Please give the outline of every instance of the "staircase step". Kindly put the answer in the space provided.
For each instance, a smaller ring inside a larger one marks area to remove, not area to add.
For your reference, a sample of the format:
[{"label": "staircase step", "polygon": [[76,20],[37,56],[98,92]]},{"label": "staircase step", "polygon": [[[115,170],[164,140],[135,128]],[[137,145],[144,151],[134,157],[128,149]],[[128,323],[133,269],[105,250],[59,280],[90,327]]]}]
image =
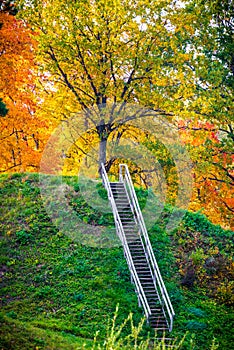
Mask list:
[{"label": "staircase step", "polygon": [[[135,249],[131,247],[129,247],[132,254],[137,253],[135,254],[140,253],[144,254],[145,257],[145,252],[143,248],[141,247],[135,248]],[[135,235],[131,235],[130,237],[129,235],[129,238],[134,237],[134,238],[138,238],[140,236]]]},{"label": "staircase step", "polygon": [[151,280],[152,282],[152,276],[150,274],[146,274],[143,276],[139,276],[139,279],[142,281],[147,280]]},{"label": "staircase step", "polygon": [[151,308],[151,312],[159,312],[157,311],[162,312],[162,309],[160,308]]},{"label": "staircase step", "polygon": [[130,243],[129,245],[129,249],[130,248],[138,246],[137,249],[139,246],[142,250],[143,248],[140,238],[139,231],[136,226],[134,221],[134,224],[126,223],[125,222],[124,228],[125,236],[128,237],[133,236],[137,239],[135,241]]},{"label": "staircase step", "polygon": [[133,225],[134,227],[136,223],[135,222],[133,218],[121,217],[121,222],[124,223],[128,223]]},{"label": "staircase step", "polygon": [[146,283],[148,282],[144,283],[141,283],[144,290],[144,291],[148,289],[148,288],[152,288],[153,290],[154,286],[153,283],[149,282],[151,283]]},{"label": "staircase step", "polygon": [[144,287],[145,286],[152,284],[150,285],[154,286],[154,284],[151,278],[151,281],[150,279],[144,280],[140,279],[140,280],[142,283],[143,285],[144,283]]},{"label": "staircase step", "polygon": [[142,268],[135,266],[138,274],[140,278],[141,277],[151,276],[151,273],[148,267],[144,267],[144,269],[142,266]]},{"label": "staircase step", "polygon": [[138,274],[139,279],[144,278],[152,278],[151,275],[152,274],[147,271],[144,272],[146,273],[139,273],[139,271],[137,268],[136,270]]},{"label": "staircase step", "polygon": [[123,201],[129,203],[128,198],[126,196],[115,193],[112,192],[115,200],[116,202],[119,201]]},{"label": "staircase step", "polygon": [[[126,232],[126,228],[125,230],[125,233],[126,237],[131,237],[132,236],[137,237],[138,241],[139,244],[139,235],[137,231],[133,230]],[[139,249],[140,247],[143,251],[144,250],[142,246],[139,246]]]},{"label": "staircase step", "polygon": [[165,321],[165,317],[160,317],[162,318],[158,317],[152,317],[152,314],[149,318],[150,322],[156,324],[167,327],[167,322]]},{"label": "staircase step", "polygon": [[137,259],[137,258],[146,260],[145,254],[144,251],[138,250],[140,251],[134,251],[134,252],[130,249],[131,254],[133,258]]},{"label": "staircase step", "polygon": [[126,228],[131,228],[133,225],[129,223],[122,223],[122,224],[126,230]]},{"label": "staircase step", "polygon": [[[129,233],[125,234],[126,238],[130,238],[134,237],[134,242],[129,242],[129,248],[132,252],[132,248],[131,244],[138,241],[139,240],[139,236],[138,233],[133,231],[134,232],[127,232]],[[126,228],[127,227],[124,227],[124,233]]]},{"label": "staircase step", "polygon": [[119,216],[133,217],[132,218],[134,217],[131,211],[129,209],[129,211],[125,208],[127,207],[123,208],[124,209],[122,210],[119,209],[123,209],[121,208],[117,208],[120,210],[118,210]]},{"label": "staircase step", "polygon": [[133,217],[132,213],[128,212],[130,213],[127,212],[126,214],[126,211],[120,212],[119,210],[119,216],[124,219],[124,218],[128,218],[129,220],[129,218],[134,219],[134,215]]},{"label": "staircase step", "polygon": [[111,186],[111,189],[117,191],[126,193],[125,190],[124,186]]},{"label": "staircase step", "polygon": [[128,210],[129,209],[128,204],[129,203],[116,203],[116,206],[118,211],[123,210]]},{"label": "staircase step", "polygon": [[[154,283],[152,282],[153,281],[149,279],[151,278],[149,275],[144,277],[148,279],[148,282]],[[147,282],[147,281],[142,280],[142,279],[140,276],[139,278],[142,284]],[[153,289],[155,294],[155,287]],[[147,293],[150,293],[148,292],[150,291],[146,290]],[[153,284],[151,285],[154,286]]]},{"label": "staircase step", "polygon": [[136,256],[138,256],[145,260],[146,261],[147,261],[146,258],[145,251],[142,249],[132,250],[132,248],[130,248],[130,250],[132,254],[132,256],[138,257]]},{"label": "staircase step", "polygon": [[112,186],[120,185],[124,187],[124,183],[119,181],[114,181],[116,182],[109,182],[111,187]]},{"label": "staircase step", "polygon": [[150,305],[150,307],[154,308],[156,307],[161,309],[162,307],[157,297],[155,295],[155,299],[154,300],[150,299],[150,297],[146,295],[147,300],[149,305]]},{"label": "staircase step", "polygon": [[[144,286],[144,290],[147,300],[149,295],[150,296],[151,296],[156,295],[156,291],[154,287],[153,286],[149,286],[148,288],[148,286]],[[150,292],[150,295],[149,294]]]},{"label": "staircase step", "polygon": [[[135,241],[137,238],[138,237],[130,237],[132,238],[127,238],[127,244],[128,244]],[[132,256],[134,256],[134,253],[130,250]]]},{"label": "staircase step", "polygon": [[146,278],[151,277],[151,275],[150,271],[146,270],[143,271],[142,268],[140,271],[139,268],[136,268],[136,270],[138,274],[139,278]]},{"label": "staircase step", "polygon": [[168,330],[168,326],[167,323],[159,322],[153,320],[152,322],[150,319],[150,322],[151,326],[152,326],[158,329],[162,328],[166,330]]},{"label": "staircase step", "polygon": [[116,185],[111,185],[111,188],[114,189],[121,191],[125,191],[125,189],[123,185],[121,184],[114,184]]},{"label": "staircase step", "polygon": [[140,263],[144,261],[145,261],[146,257],[145,259],[145,255],[132,255],[132,257],[134,261],[134,263],[138,263],[139,262]]},{"label": "staircase step", "polygon": [[118,211],[125,210],[129,210],[129,208],[128,203],[119,203],[117,202],[115,203]]},{"label": "staircase step", "polygon": [[[124,214],[119,214],[119,215],[121,219],[121,221],[124,220],[130,220],[134,223],[134,227],[136,231],[137,225],[137,224],[134,217],[132,215],[130,216],[131,215],[128,216]],[[139,232],[139,229],[138,230]]]},{"label": "staircase step", "polygon": [[151,302],[147,296],[147,298],[148,302],[151,308],[154,309],[154,308],[162,310],[162,306],[160,304],[158,299],[156,298],[153,302],[151,299]]},{"label": "staircase step", "polygon": [[142,245],[139,244],[139,234],[135,232],[128,232],[126,236],[130,236],[132,235],[136,236],[137,240],[136,240],[133,242],[129,243],[129,249],[133,250],[136,249],[143,249]]},{"label": "staircase step", "polygon": [[167,325],[163,326],[156,324],[158,323],[155,324],[150,322],[151,327],[157,330],[158,331],[164,332],[168,331],[168,326]]},{"label": "staircase step", "polygon": [[151,273],[148,267],[141,268],[137,267],[136,268],[136,269],[139,275],[139,277],[142,277],[151,276]]},{"label": "staircase step", "polygon": [[155,322],[155,323],[157,322],[158,324],[162,324],[167,326],[167,323],[163,314],[159,315],[161,316],[156,315],[152,315],[152,313],[149,317],[149,319],[151,322]]},{"label": "staircase step", "polygon": [[140,269],[144,268],[148,268],[148,267],[147,263],[137,262],[133,264],[136,266],[134,267],[138,268],[138,272],[140,267]]},{"label": "staircase step", "polygon": [[124,188],[111,188],[113,194],[116,195],[122,195],[128,198]]},{"label": "staircase step", "polygon": [[130,205],[129,202],[128,198],[126,197],[114,194],[113,194],[115,202],[118,204],[123,203],[121,202],[128,204],[126,205]]},{"label": "staircase step", "polygon": [[158,318],[154,318],[150,316],[150,317],[149,319],[151,324],[153,323],[159,325],[157,326],[167,327],[167,322],[166,322],[164,317]]},{"label": "staircase step", "polygon": [[133,254],[135,252],[142,251],[143,250],[142,246],[137,246],[139,245],[131,246],[133,245],[131,244],[136,242],[136,239],[134,242],[130,242],[128,245],[130,250]]},{"label": "staircase step", "polygon": [[[135,236],[126,236],[126,237],[128,244],[134,242],[136,239],[137,241],[138,236],[134,235]],[[142,252],[142,254],[144,254],[144,250],[143,252],[141,251],[137,251],[133,251],[130,249],[132,255],[135,255],[133,254],[138,252],[141,253]]]},{"label": "staircase step", "polygon": [[133,220],[123,220],[125,221],[121,220],[122,224],[124,224],[128,227],[127,228],[135,229],[135,231],[137,227],[135,221]]}]

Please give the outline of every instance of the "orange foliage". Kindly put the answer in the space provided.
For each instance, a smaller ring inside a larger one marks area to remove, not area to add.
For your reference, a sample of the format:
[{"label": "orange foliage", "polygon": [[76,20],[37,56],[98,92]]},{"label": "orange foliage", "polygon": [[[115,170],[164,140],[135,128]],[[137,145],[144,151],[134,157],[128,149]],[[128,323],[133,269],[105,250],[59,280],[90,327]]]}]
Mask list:
[{"label": "orange foliage", "polygon": [[1,147],[0,172],[9,171],[33,171],[37,169],[40,160],[43,136],[40,132],[45,126],[45,123],[36,118],[35,113],[36,108],[35,101],[35,76],[34,49],[35,45],[30,32],[23,22],[18,20],[12,15],[5,13],[0,13],[0,97],[6,105],[9,111],[5,117],[0,117],[0,145]]},{"label": "orange foliage", "polygon": [[234,157],[230,149],[224,147],[218,137],[218,129],[213,123],[197,121],[191,125],[183,121],[179,121],[178,126],[180,130],[182,140],[186,143],[190,151],[190,155],[194,165],[194,188],[191,202],[190,209],[195,210],[201,210],[213,223],[222,225],[225,228],[234,228],[233,214],[234,210],[234,194],[233,171],[232,166]]}]

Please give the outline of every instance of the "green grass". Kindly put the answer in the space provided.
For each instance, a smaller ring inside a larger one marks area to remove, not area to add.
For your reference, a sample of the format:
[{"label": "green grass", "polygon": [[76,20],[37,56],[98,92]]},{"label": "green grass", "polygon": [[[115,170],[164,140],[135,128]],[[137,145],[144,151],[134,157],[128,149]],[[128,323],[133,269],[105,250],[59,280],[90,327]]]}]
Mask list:
[{"label": "green grass", "polygon": [[30,350],[31,349],[43,349],[58,350],[56,349],[72,350],[85,348],[84,345],[85,343],[87,348],[91,348],[93,344],[93,340],[84,339],[65,332],[60,330],[56,331],[41,327],[32,325],[32,322],[25,322],[0,314],[1,320],[3,326],[0,331],[1,337],[1,349],[13,349],[17,350],[26,349]]},{"label": "green grass", "polygon": [[[91,350],[94,336],[98,332],[98,342],[103,342],[107,336],[108,325],[114,314],[117,303],[119,308],[116,324],[120,326],[132,311],[135,326],[141,321],[143,315],[129,277],[127,265],[120,246],[105,248],[88,246],[70,238],[54,226],[43,205],[40,194],[37,174],[16,174],[0,176],[1,214],[1,304],[1,332],[0,349],[79,349],[86,343],[86,348]],[[174,329],[170,337],[181,339],[188,332],[182,348],[191,350],[191,339],[195,338],[193,349],[210,349],[210,345],[215,337],[222,350],[231,349],[234,342],[230,324],[234,321],[233,312],[233,267],[232,262],[233,240],[232,232],[223,230],[218,226],[213,225],[199,213],[186,213],[182,223],[169,236],[164,229],[171,208],[167,206],[158,222],[150,231],[150,238],[164,279],[176,313]],[[79,191],[79,186],[74,178],[63,178],[70,187],[67,196],[70,205],[84,223],[113,227],[113,219],[110,214],[102,214],[87,204]],[[155,333],[144,323],[140,334],[142,339],[153,338]],[[131,332],[131,325],[127,323],[121,333],[124,338]],[[147,192],[139,190],[141,205],[145,203]],[[98,183],[97,187],[101,196],[105,198],[105,192]],[[54,178],[54,187],[59,182]],[[192,281],[189,279],[192,268]]]}]

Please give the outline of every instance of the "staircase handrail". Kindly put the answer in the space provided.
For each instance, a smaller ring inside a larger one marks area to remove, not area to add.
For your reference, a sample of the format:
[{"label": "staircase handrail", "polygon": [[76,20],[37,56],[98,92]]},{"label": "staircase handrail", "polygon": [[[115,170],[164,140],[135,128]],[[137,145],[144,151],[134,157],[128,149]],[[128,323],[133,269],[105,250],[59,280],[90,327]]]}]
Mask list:
[{"label": "staircase handrail", "polygon": [[[133,184],[128,168],[127,164],[120,164],[119,166],[120,170],[119,175],[119,180],[124,183],[126,182],[135,212],[136,217],[137,219],[146,244],[146,252],[147,250],[149,260],[150,260],[157,283],[160,289],[161,295],[169,317],[170,319],[169,331],[173,330],[172,329],[173,323],[173,318],[175,314],[174,310],[172,305],[167,291],[161,275],[156,259],[154,255],[151,243],[149,239],[147,231],[141,210],[139,204],[135,191]],[[123,167],[125,171],[123,176]]]},{"label": "staircase handrail", "polygon": [[146,318],[148,319],[151,314],[151,311],[146,297],[140,281],[137,272],[135,268],[129,248],[127,243],[122,224],[116,205],[114,197],[111,189],[110,184],[105,168],[104,164],[102,162],[101,166],[102,172],[102,179],[105,187],[107,191],[109,201],[110,201],[113,212],[114,218],[116,225],[118,228],[118,233],[120,234],[120,238],[126,255],[127,260],[133,279],[135,285],[137,289],[138,295],[141,301],[141,303],[145,312]]}]

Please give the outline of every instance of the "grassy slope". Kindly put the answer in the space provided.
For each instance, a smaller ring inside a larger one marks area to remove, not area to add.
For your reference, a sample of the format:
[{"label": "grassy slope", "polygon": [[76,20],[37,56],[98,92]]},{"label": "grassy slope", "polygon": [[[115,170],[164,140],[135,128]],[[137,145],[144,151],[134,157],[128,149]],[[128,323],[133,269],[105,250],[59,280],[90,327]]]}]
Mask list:
[{"label": "grassy slope", "polygon": [[[80,348],[83,341],[87,343],[86,348],[90,348],[95,333],[99,330],[99,340],[104,339],[108,321],[113,315],[117,304],[120,304],[118,322],[122,322],[132,310],[135,323],[139,322],[143,311],[139,308],[133,286],[130,282],[127,266],[120,247],[106,249],[88,247],[70,239],[53,226],[42,204],[37,182],[39,176],[35,174],[1,175],[0,182],[2,231],[1,247],[2,305],[0,317],[2,323],[0,349],[71,349]],[[181,338],[184,333],[188,331],[185,348],[189,348],[187,344],[194,335],[197,341],[197,349],[208,349],[213,337],[217,338],[222,350],[231,349],[234,340],[230,331],[233,318],[230,299],[232,295],[230,278],[232,277],[230,257],[232,249],[232,232],[223,230],[219,227],[210,224],[202,215],[187,213],[181,226],[168,237],[162,227],[168,218],[166,210],[163,218],[151,231],[151,239],[158,262],[177,315],[172,336]],[[72,178],[65,179],[77,192],[70,197],[71,203],[85,222],[109,224],[111,218],[107,215],[100,215],[87,206],[79,193],[77,184]],[[146,336],[150,329],[145,325],[142,336]],[[145,194],[140,192],[143,202]],[[181,281],[186,285],[181,287]],[[129,332],[127,327],[124,332]]]}]

